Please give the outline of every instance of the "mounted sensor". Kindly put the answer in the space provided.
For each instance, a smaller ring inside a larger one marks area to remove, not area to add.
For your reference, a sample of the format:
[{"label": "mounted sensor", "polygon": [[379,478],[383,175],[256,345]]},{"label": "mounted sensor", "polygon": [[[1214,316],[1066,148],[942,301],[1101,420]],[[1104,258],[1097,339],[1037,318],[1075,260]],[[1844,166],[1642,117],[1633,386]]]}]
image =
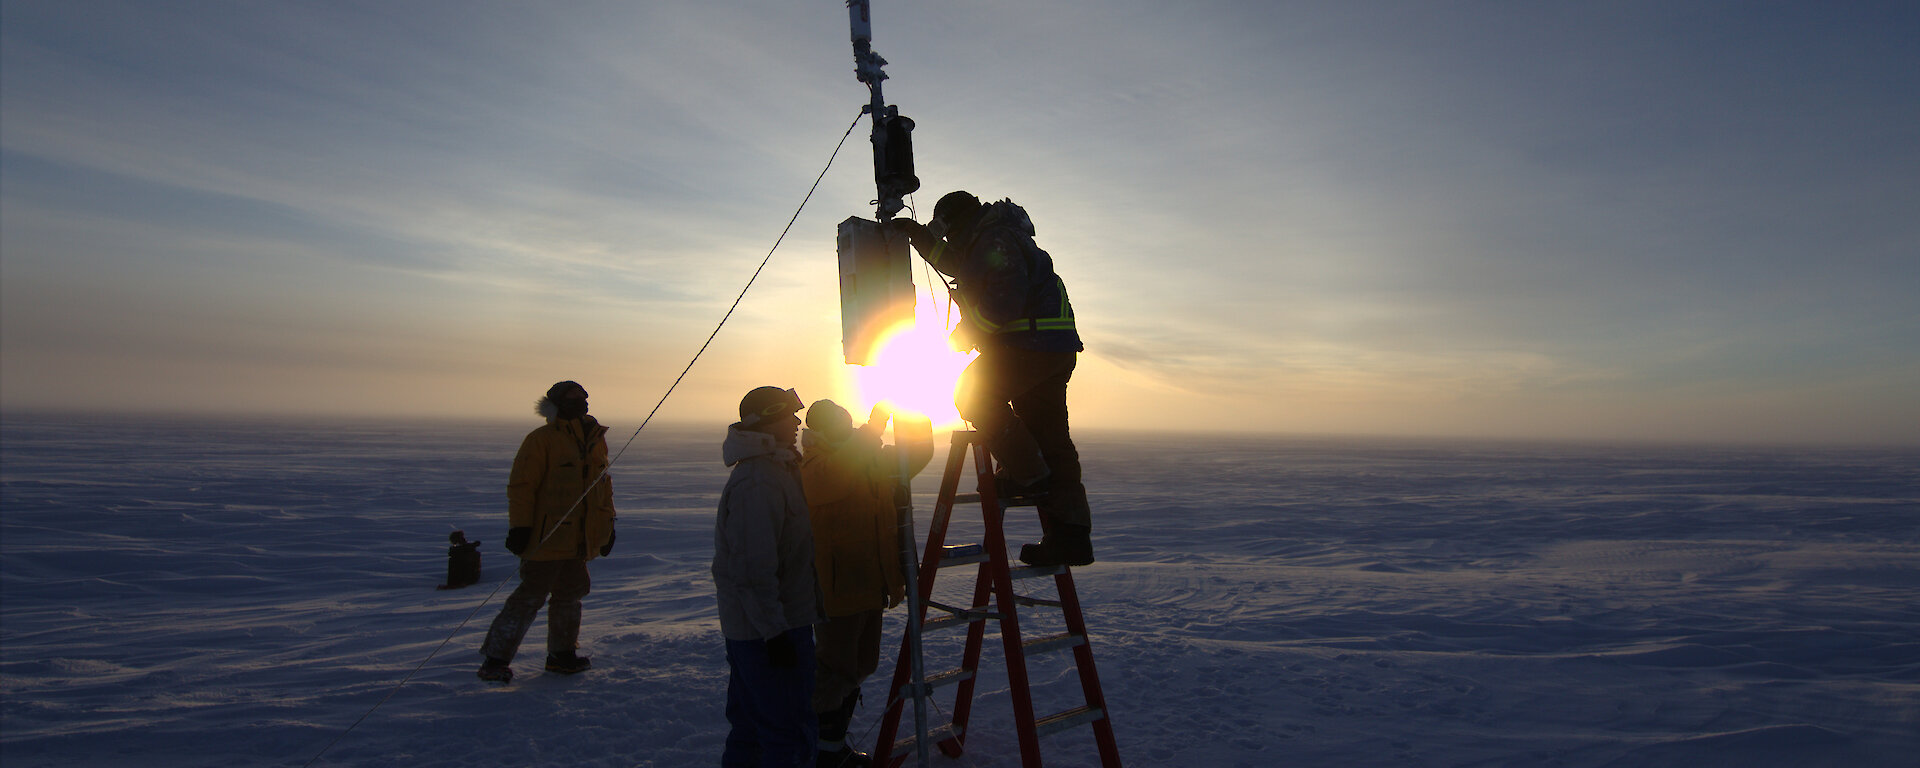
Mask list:
[{"label": "mounted sensor", "polygon": [[889,329],[914,322],[915,299],[908,240],[905,234],[892,230],[879,222],[851,216],[839,225],[837,238],[843,331],[843,354],[847,364],[871,365],[882,337]]}]

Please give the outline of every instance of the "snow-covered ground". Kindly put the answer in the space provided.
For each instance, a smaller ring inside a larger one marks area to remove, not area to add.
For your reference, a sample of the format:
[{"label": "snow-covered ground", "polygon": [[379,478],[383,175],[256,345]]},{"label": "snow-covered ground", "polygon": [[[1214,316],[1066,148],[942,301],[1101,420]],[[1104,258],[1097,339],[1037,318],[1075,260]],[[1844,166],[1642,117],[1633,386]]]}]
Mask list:
[{"label": "snow-covered ground", "polygon": [[[1914,766],[1920,746],[1920,451],[1635,447],[1086,434],[1080,435],[1094,504],[1099,564],[1075,570],[1122,753],[1130,766]],[[475,680],[476,646],[513,576],[501,546],[505,471],[526,424],[304,424],[8,415],[0,439],[0,759],[6,766],[399,765],[699,766],[716,764],[724,736],[724,664],[707,574],[713,506],[725,472],[718,459],[720,429],[648,428],[616,467],[619,549],[594,565],[583,643],[597,668],[573,678],[539,672],[544,626],[531,633],[510,687]],[[935,765],[1018,766],[1004,677],[985,677],[966,756]],[[446,532],[457,528],[485,542],[482,584],[440,592]],[[1035,661],[1041,711],[1071,707],[1078,689],[1064,657]],[[1048,766],[1098,765],[1085,728],[1043,741]],[[924,531],[939,461],[916,483]],[[1032,538],[1038,526],[1018,509],[1009,536]],[[871,740],[877,707],[869,703],[854,725]],[[881,679],[890,671],[900,612],[894,612]],[[935,641],[934,667],[959,644]],[[633,427],[613,424],[616,451]]]}]

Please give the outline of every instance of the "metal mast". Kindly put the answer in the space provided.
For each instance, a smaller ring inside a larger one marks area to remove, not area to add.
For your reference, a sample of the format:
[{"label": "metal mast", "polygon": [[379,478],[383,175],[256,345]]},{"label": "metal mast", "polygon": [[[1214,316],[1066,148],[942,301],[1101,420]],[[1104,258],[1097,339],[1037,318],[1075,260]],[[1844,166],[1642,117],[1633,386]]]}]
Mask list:
[{"label": "metal mast", "polygon": [[884,223],[905,207],[904,196],[918,190],[920,183],[914,173],[911,138],[914,121],[898,114],[897,107],[886,105],[881,84],[887,77],[883,70],[886,60],[872,49],[870,0],[847,0],[858,80],[869,87],[871,98],[864,111],[872,117],[872,135],[877,193],[875,218]]},{"label": "metal mast", "polygon": [[[871,116],[876,190],[876,218],[882,225],[905,207],[904,196],[918,190],[920,183],[914,172],[911,139],[913,121],[899,114],[897,108],[885,104],[882,85],[886,60],[872,49],[870,0],[847,0],[857,79],[870,89],[870,101],[863,111]],[[927,707],[930,691],[926,681],[918,574],[919,570],[905,432],[898,417],[894,422],[898,465],[895,469],[895,497],[899,552],[908,602],[907,634],[911,648],[911,678],[903,693],[913,698],[918,766],[930,766],[929,732]],[[880,765],[891,764],[891,754],[874,754],[873,759]],[[909,277],[907,306],[911,308],[911,286]],[[930,423],[925,438],[931,443]],[[847,260],[843,247],[843,273]],[[843,305],[846,282],[843,274]]]}]

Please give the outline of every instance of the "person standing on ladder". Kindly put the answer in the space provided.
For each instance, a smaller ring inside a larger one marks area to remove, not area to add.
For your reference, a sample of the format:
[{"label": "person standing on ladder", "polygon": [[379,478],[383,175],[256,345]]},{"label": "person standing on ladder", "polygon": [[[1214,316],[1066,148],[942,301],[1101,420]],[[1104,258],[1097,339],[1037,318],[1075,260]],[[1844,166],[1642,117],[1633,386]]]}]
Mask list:
[{"label": "person standing on ladder", "polygon": [[748,392],[739,405],[740,421],[729,426],[721,454],[731,471],[718,503],[712,573],[730,673],[726,714],[730,727],[721,761],[723,768],[786,768],[813,765],[818,731],[813,709],[815,639],[812,626],[820,617],[810,513],[801,487],[795,446],[801,421],[795,414],[804,407],[794,390],[763,386]]},{"label": "person standing on ladder", "polygon": [[520,583],[506,600],[488,632],[481,652],[486,659],[476,674],[485,681],[508,683],[513,675],[510,664],[541,605],[546,602],[549,622],[545,670],[570,675],[590,668],[590,660],[577,654],[583,597],[591,591],[587,561],[610,554],[615,538],[615,519],[604,427],[588,414],[588,392],[577,382],[564,381],[554,384],[534,408],[548,423],[526,435],[514,459],[508,485],[509,528],[504,546],[521,559]]},{"label": "person standing on ladder", "polygon": [[816,566],[826,619],[816,625],[817,661],[813,707],[819,723],[818,768],[866,768],[871,759],[846,743],[853,713],[861,698],[860,685],[878,668],[884,610],[898,605],[905,597],[905,580],[901,569],[895,504],[896,472],[904,471],[909,479],[927,465],[932,455],[932,443],[882,446],[881,437],[890,415],[884,406],[873,407],[868,424],[855,430],[849,412],[831,400],[819,400],[808,407],[802,442],[801,478],[813,525]]},{"label": "person standing on ladder", "polygon": [[959,414],[978,428],[1002,470],[996,484],[1003,501],[1026,498],[1038,506],[1044,530],[1042,541],[1022,546],[1020,559],[1033,566],[1084,565],[1094,562],[1090,540],[1091,521],[1078,454],[1069,432],[1066,389],[1083,346],[1063,282],[1054,271],[1052,258],[1034,242],[1034,226],[1024,209],[1008,200],[986,204],[966,191],[954,191],[940,198],[927,226],[904,218],[892,220],[931,267],[954,280],[952,291],[961,308],[962,322],[955,332],[956,348],[979,350],[979,355],[961,375],[955,402]]}]

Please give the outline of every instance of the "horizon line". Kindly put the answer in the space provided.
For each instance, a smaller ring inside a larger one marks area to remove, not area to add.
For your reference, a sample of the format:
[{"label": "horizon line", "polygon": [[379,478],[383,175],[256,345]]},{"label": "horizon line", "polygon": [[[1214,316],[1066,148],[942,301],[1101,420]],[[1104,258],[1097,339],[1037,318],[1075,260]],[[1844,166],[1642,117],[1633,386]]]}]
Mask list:
[{"label": "horizon line", "polygon": [[[1906,441],[1790,439],[1651,436],[1622,437],[1557,434],[1464,434],[1360,432],[1307,432],[1282,430],[1079,426],[1073,431],[1098,436],[1136,435],[1146,439],[1177,437],[1319,441],[1506,444],[1579,445],[1598,447],[1699,448],[1920,451],[1920,439]],[[218,411],[187,409],[109,408],[80,409],[56,406],[0,406],[0,424],[20,420],[80,419],[92,421],[126,418],[173,421],[184,420],[321,425],[378,422],[405,424],[445,424],[523,426],[540,418],[529,411],[527,417],[419,414],[265,411]],[[733,422],[725,419],[694,419],[661,417],[635,429],[656,428],[678,431],[693,429],[720,429]],[[606,414],[594,414],[608,429],[611,438],[623,415],[602,419]],[[958,430],[937,428],[935,433],[948,434]]]}]

